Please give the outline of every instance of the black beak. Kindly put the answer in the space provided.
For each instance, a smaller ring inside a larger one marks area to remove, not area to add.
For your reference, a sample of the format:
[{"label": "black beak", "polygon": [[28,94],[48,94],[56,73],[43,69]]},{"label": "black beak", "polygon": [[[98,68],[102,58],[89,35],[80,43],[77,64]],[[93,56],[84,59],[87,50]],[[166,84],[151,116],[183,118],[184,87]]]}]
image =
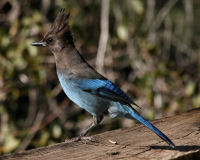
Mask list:
[{"label": "black beak", "polygon": [[32,42],[31,45],[34,46],[39,46],[46,47],[46,42],[40,41],[36,41],[38,42]]}]

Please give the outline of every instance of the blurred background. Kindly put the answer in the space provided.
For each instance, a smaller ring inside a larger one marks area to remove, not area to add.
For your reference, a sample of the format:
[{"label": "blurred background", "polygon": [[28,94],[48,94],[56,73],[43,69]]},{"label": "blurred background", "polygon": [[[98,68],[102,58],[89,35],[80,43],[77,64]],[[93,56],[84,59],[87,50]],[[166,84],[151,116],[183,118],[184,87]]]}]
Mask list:
[{"label": "blurred background", "polygon": [[[200,23],[199,19],[200,15],[200,1],[196,0],[168,0],[164,1],[156,0],[150,0],[146,1],[142,0],[95,0],[58,0],[60,1],[40,0],[21,1],[19,0],[0,0],[0,153],[1,155],[39,147],[64,141],[67,138],[78,136],[83,129],[87,128],[92,121],[92,116],[69,101],[60,87],[56,73],[53,55],[45,48],[39,48],[30,46],[31,42],[41,39],[52,23],[59,11],[61,7],[66,8],[66,12],[71,11],[70,23],[75,39],[76,46],[89,63],[105,76],[120,86],[142,109],[136,109],[149,120],[173,115],[200,106],[200,46]],[[92,130],[91,135],[123,127],[133,127],[135,122],[130,120],[114,119],[105,118],[99,127]]]}]

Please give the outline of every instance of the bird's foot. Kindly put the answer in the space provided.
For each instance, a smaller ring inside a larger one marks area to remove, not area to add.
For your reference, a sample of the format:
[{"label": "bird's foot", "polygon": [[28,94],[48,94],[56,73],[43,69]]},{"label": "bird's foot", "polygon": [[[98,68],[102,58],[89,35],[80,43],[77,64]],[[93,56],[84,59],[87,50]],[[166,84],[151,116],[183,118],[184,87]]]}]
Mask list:
[{"label": "bird's foot", "polygon": [[81,142],[82,141],[89,142],[96,142],[96,139],[95,138],[91,136],[92,137],[80,137]]},{"label": "bird's foot", "polygon": [[69,139],[65,139],[66,144],[67,143],[76,142],[80,141],[80,137],[74,137],[76,138]]},{"label": "bird's foot", "polygon": [[91,136],[92,137],[87,137],[79,136],[71,139],[66,139],[65,142],[67,143],[76,142],[80,141],[86,144],[90,143],[94,143],[98,141],[93,137]]}]

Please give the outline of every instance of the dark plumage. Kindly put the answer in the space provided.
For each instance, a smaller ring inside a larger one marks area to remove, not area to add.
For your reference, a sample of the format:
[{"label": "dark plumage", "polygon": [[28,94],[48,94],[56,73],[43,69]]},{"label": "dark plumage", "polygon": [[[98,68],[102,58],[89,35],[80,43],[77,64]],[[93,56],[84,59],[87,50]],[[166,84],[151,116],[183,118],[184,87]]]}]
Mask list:
[{"label": "dark plumage", "polygon": [[170,139],[154,126],[138,114],[130,105],[136,105],[121,89],[112,82],[108,80],[97,72],[94,68],[89,65],[79,53],[75,46],[73,41],[73,37],[68,23],[69,14],[65,14],[64,9],[62,9],[55,20],[50,29],[44,37],[42,41],[37,42],[33,42],[32,45],[39,46],[48,47],[54,55],[55,59],[58,77],[62,87],[67,96],[75,103],[82,108],[89,112],[94,117],[94,121],[90,127],[84,131],[81,135],[82,136],[86,135],[91,129],[101,122],[105,113],[107,113],[111,118],[116,117],[124,117],[137,120],[146,126],[171,146],[176,147]]}]

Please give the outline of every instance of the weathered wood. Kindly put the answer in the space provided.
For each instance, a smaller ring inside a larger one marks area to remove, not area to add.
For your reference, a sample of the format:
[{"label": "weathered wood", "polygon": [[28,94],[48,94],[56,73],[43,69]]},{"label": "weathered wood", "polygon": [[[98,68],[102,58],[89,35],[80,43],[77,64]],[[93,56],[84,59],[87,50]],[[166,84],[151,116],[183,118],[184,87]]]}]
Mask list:
[{"label": "weathered wood", "polygon": [[82,160],[89,159],[141,159],[149,159],[200,159],[200,109],[196,109],[179,115],[174,116],[153,121],[152,123],[160,129],[170,137],[177,147],[174,149],[171,148],[164,142],[144,126],[138,124],[131,128],[121,129],[110,131],[94,136],[95,142],[89,142],[85,141],[62,143],[46,147],[44,147],[6,156],[0,158],[0,159],[11,160],[23,160],[27,159],[34,160],[51,160],[78,159]]}]

